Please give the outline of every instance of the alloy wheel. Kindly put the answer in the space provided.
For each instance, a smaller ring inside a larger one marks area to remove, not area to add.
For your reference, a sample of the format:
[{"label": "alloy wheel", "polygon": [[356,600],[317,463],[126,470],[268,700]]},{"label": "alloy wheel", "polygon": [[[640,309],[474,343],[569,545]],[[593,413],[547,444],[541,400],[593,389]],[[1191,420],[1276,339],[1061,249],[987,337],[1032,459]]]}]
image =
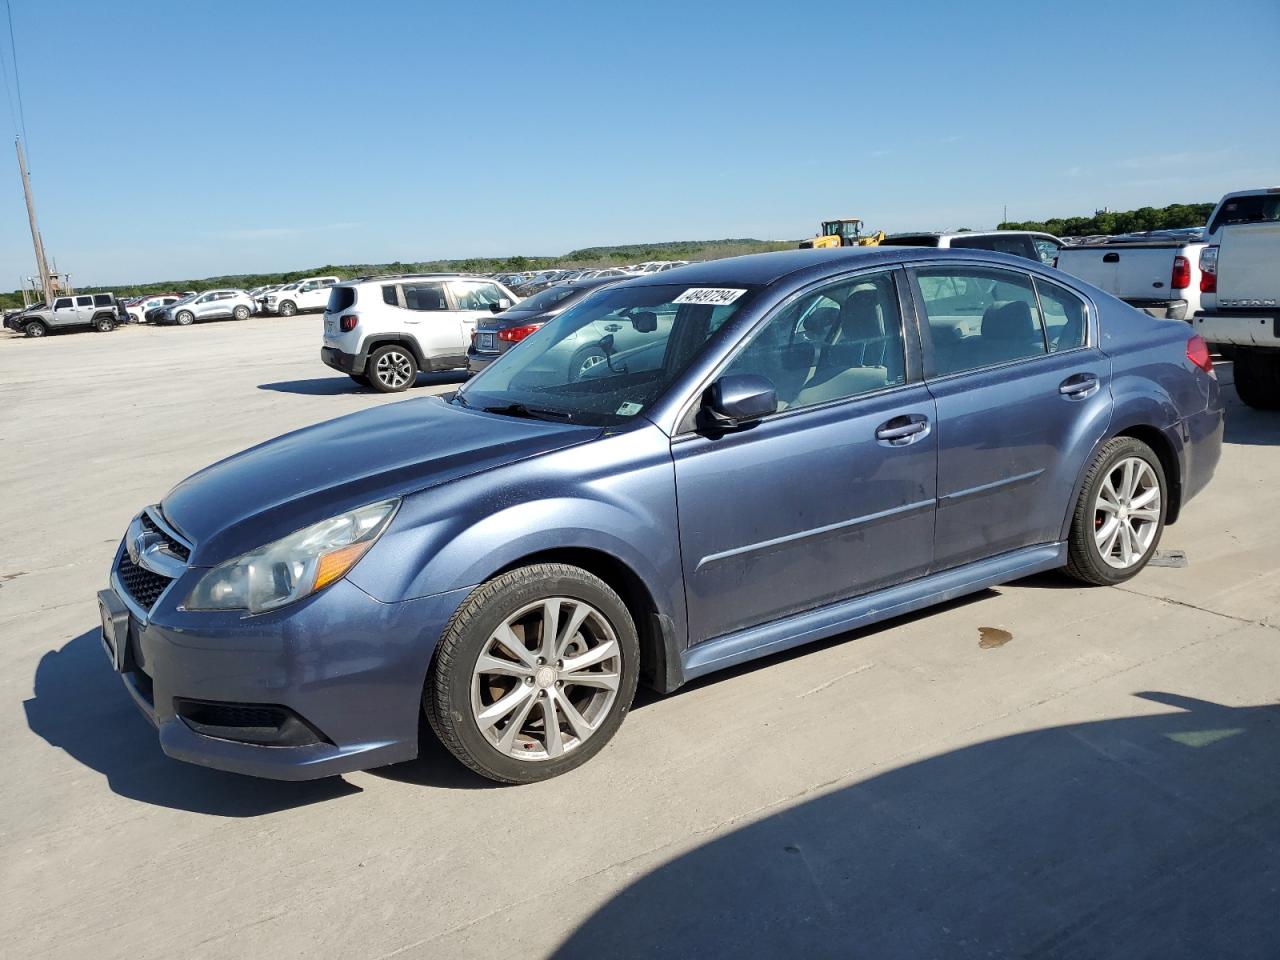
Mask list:
[{"label": "alloy wheel", "polygon": [[413,368],[411,359],[399,351],[388,351],[378,358],[375,373],[381,383],[392,389],[400,388],[410,380]]},{"label": "alloy wheel", "polygon": [[601,727],[614,708],[621,679],[622,659],[621,646],[607,618],[591,604],[569,597],[552,597],[526,605],[504,620],[484,644],[473,670],[471,689],[472,716],[483,736],[501,753],[519,760],[536,761],[553,760],[581,746]]},{"label": "alloy wheel", "polygon": [[1094,506],[1094,539],[1103,561],[1113,568],[1127,569],[1139,563],[1145,556],[1159,530],[1162,513],[1162,503],[1159,479],[1149,463],[1138,457],[1129,457],[1117,462],[1108,472],[1098,490]]},{"label": "alloy wheel", "polygon": [[579,368],[579,377],[585,375],[589,370],[602,363],[606,362],[606,357],[602,354],[590,354],[581,361]]}]

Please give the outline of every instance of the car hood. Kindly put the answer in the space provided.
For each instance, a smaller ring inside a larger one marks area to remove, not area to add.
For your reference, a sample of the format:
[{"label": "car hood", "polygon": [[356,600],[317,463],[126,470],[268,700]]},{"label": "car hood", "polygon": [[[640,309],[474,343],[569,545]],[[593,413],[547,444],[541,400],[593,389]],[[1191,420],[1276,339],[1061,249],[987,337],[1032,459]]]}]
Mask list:
[{"label": "car hood", "polygon": [[419,398],[363,411],[286,434],[215,463],[176,485],[159,505],[166,520],[195,544],[190,562],[196,566],[211,566],[280,538],[303,527],[365,504],[402,495],[593,439],[601,433],[600,428],[566,425],[483,413],[444,403],[439,398]]}]

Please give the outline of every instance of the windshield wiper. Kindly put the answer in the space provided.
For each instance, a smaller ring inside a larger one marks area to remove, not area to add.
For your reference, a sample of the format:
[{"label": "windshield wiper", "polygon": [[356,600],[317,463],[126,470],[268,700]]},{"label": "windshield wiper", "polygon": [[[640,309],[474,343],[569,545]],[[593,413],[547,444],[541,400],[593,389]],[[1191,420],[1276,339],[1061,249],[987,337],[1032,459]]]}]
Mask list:
[{"label": "windshield wiper", "polygon": [[487,407],[482,408],[484,412],[532,419],[558,421],[572,421],[572,414],[566,411],[531,408],[517,402],[506,405]]}]

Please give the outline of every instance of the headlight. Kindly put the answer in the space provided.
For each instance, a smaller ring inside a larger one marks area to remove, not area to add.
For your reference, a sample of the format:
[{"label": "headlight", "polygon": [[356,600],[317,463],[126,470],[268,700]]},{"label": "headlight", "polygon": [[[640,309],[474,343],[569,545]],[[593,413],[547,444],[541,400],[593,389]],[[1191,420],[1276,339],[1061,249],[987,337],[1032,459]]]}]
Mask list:
[{"label": "headlight", "polygon": [[189,610],[245,610],[256,613],[272,610],[306,597],[345,576],[386,529],[400,501],[393,499],[362,507],[313,525],[213,568],[196,585],[182,606]]}]

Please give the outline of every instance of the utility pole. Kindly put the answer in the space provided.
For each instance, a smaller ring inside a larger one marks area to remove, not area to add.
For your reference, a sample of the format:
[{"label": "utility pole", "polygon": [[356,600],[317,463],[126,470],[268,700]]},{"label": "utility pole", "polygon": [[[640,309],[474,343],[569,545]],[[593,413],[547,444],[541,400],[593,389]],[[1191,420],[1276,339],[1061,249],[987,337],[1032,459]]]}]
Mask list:
[{"label": "utility pole", "polygon": [[41,236],[38,228],[24,151],[20,138],[15,138],[15,144],[21,176],[36,260],[37,269],[39,273],[44,299],[46,306],[52,305],[54,298],[54,292],[48,266],[45,257]]}]

